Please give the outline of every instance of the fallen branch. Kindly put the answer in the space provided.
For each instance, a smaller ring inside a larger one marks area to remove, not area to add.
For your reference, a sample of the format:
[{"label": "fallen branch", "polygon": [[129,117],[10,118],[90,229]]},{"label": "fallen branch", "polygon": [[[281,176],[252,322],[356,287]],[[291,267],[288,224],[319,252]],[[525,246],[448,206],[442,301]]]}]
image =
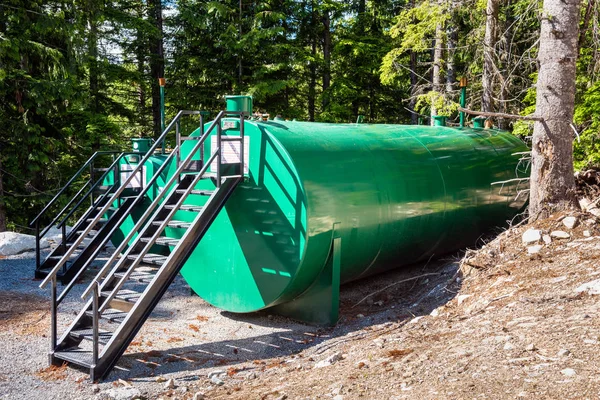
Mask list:
[{"label": "fallen branch", "polygon": [[399,281],[393,283],[385,287],[366,296],[353,306],[350,308],[354,308],[370,297],[371,297],[388,289],[396,285],[414,280],[421,279],[419,278],[430,276],[441,275],[438,273],[426,273],[428,274],[424,274]]},{"label": "fallen branch", "polygon": [[486,112],[474,111],[459,107],[457,111],[468,113],[466,114],[481,116],[492,117],[512,119],[517,119],[529,121],[543,121],[544,118],[531,115],[525,116],[511,114],[501,113]]}]

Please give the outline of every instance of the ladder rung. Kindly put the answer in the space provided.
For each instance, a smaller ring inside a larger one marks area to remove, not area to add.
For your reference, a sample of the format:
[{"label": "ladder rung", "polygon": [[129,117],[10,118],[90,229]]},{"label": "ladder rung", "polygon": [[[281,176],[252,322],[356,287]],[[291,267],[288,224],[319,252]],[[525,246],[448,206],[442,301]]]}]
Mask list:
[{"label": "ladder rung", "polygon": [[[171,246],[175,246],[179,243],[179,239],[164,237],[158,237],[155,242],[155,244],[160,245]],[[140,238],[140,241],[144,243],[149,243],[151,238]]]},{"label": "ladder rung", "polygon": [[[173,228],[188,229],[191,225],[191,223],[182,221],[173,220],[169,222],[167,226]],[[156,226],[160,226],[165,221],[153,221],[152,224]]]},{"label": "ladder rung", "polygon": [[[167,258],[167,256],[149,253],[150,254],[146,254],[143,258],[142,261],[147,264],[162,265]],[[139,254],[131,254],[127,256],[128,259],[133,261],[137,260],[140,256]]]},{"label": "ladder rung", "polygon": [[[93,341],[93,328],[82,328],[84,329],[73,330],[68,334],[73,337],[90,341]],[[110,340],[112,338],[113,332],[104,330],[99,330],[98,335],[98,342],[104,345],[106,345]]]}]

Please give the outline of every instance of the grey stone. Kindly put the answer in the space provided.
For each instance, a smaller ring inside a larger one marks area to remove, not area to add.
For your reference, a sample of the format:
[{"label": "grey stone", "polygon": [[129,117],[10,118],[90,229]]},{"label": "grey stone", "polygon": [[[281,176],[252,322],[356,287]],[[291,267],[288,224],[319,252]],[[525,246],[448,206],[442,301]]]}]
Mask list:
[{"label": "grey stone", "polygon": [[572,236],[568,233],[563,231],[558,230],[556,231],[552,231],[550,235],[551,237],[559,239],[568,239]]},{"label": "grey stone", "polygon": [[507,351],[513,350],[515,347],[512,343],[508,342],[504,345],[504,348],[503,349]]},{"label": "grey stone", "polygon": [[101,390],[100,389],[99,385],[96,385],[96,384],[92,386],[92,391],[93,393],[97,393]]},{"label": "grey stone", "polygon": [[211,380],[212,383],[218,386],[221,386],[225,384],[226,383],[217,376],[212,376],[210,380]]},{"label": "grey stone", "polygon": [[588,230],[584,230],[583,233],[584,236],[587,237],[591,237],[591,232]]},{"label": "grey stone", "polygon": [[115,400],[133,400],[141,398],[141,392],[137,388],[130,386],[124,386],[126,387],[114,388],[110,389],[102,393],[107,395],[110,399]]},{"label": "grey stone", "polygon": [[337,395],[333,397],[333,400],[343,400],[344,398],[345,397],[341,395]]},{"label": "grey stone", "polygon": [[542,238],[545,244],[548,245],[552,243],[552,240],[550,235],[543,235],[543,237]]},{"label": "grey stone", "polygon": [[572,377],[576,375],[577,374],[575,370],[571,368],[566,368],[560,371],[563,375],[564,375],[568,377]]},{"label": "grey stone", "polygon": [[569,229],[573,229],[576,225],[578,220],[576,219],[578,218],[571,216],[567,216],[569,217],[565,217],[562,221],[563,225]]},{"label": "grey stone", "polygon": [[194,394],[193,399],[194,400],[204,400],[205,398],[205,397],[204,393],[200,392],[198,392]]},{"label": "grey stone", "polygon": [[527,351],[534,351],[538,349],[536,347],[535,344],[531,343],[529,344],[525,347],[526,352]]},{"label": "grey stone", "polygon": [[541,232],[540,230],[532,229],[528,229],[528,230],[524,232],[522,236],[522,240],[524,244],[528,244],[537,242],[542,239],[541,238]]},{"label": "grey stone", "polygon": [[542,250],[543,246],[544,245],[533,245],[535,246],[530,246],[527,248],[528,254],[532,255],[535,254],[539,253]]},{"label": "grey stone", "polygon": [[165,389],[174,389],[176,386],[175,380],[171,378],[167,380],[164,386]]},{"label": "grey stone", "polygon": [[565,357],[570,355],[571,354],[570,350],[566,349],[562,349],[556,354],[560,357]]},{"label": "grey stone", "polygon": [[209,379],[213,377],[213,376],[217,376],[217,377],[221,375],[225,374],[225,371],[221,370],[215,370],[208,373],[208,377]]},{"label": "grey stone", "polygon": [[575,292],[579,293],[584,292],[586,292],[591,295],[600,295],[600,279],[599,279],[581,285],[575,289]]}]

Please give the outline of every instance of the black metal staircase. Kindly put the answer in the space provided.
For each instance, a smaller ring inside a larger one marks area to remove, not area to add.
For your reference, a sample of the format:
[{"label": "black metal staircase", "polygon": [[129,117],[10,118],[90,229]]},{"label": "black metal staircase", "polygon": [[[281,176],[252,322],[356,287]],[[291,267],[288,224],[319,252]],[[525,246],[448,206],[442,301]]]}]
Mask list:
[{"label": "black metal staircase", "polygon": [[[58,264],[48,274],[41,287],[51,284],[52,294],[52,310],[50,362],[56,364],[68,363],[89,370],[92,381],[99,379],[108,374],[135,336],[183,266],[230,196],[239,182],[243,180],[244,112],[233,113],[240,118],[240,136],[222,136],[221,120],[226,114],[222,111],[205,132],[201,122],[199,137],[193,137],[193,148],[185,159],[181,161],[181,144],[186,138],[180,138],[179,116],[197,112],[180,112],[151,150],[162,140],[174,125],[176,129],[176,146],[152,179],[156,179],[173,157],[177,167],[162,191],[157,195],[131,230],[97,274],[82,296],[84,302],[81,311],[57,341],[57,306],[64,295],[57,296],[56,283]],[[240,163],[223,164],[222,142],[226,140],[240,140]],[[96,224],[122,189],[126,181],[113,194],[96,216],[87,218],[90,224]],[[205,160],[203,148],[205,142],[212,132],[216,135],[217,140],[210,156]],[[207,200],[202,206],[183,204],[189,196],[202,196]],[[193,217],[190,222],[174,220],[175,213],[185,211]],[[203,180],[211,180],[215,189],[209,190],[195,188]],[[168,237],[165,230],[178,229],[181,234],[180,238]],[[106,230],[114,230],[119,226],[121,218],[115,216],[116,223]],[[158,245],[166,250],[158,254],[154,252]],[[216,166],[216,171],[208,172],[210,165]],[[77,247],[82,242],[78,239],[72,244]],[[124,203],[122,208],[128,209],[133,206]],[[131,204],[139,200],[143,192]],[[193,159],[198,153],[200,160]]]}]

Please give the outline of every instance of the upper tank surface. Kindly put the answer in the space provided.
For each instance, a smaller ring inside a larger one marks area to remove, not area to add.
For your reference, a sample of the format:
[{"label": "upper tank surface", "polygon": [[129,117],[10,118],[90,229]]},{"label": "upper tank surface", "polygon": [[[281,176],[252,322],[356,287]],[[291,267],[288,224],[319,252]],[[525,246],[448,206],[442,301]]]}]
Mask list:
[{"label": "upper tank surface", "polygon": [[[331,124],[274,121],[270,122],[245,122],[247,180],[237,188],[182,270],[183,276],[199,295],[217,307],[236,312],[253,311],[293,299],[309,287],[323,268],[330,252],[334,230],[342,239],[342,281],[348,281],[369,274],[443,254],[474,242],[486,230],[503,224],[524,206],[525,198],[515,200],[517,190],[516,183],[492,184],[514,179],[519,158],[515,153],[528,150],[516,137],[501,131],[417,126],[352,124]],[[225,159],[236,160],[236,145],[227,143],[224,148]],[[223,135],[239,135],[239,126],[224,123],[228,128]],[[217,138],[211,138],[210,145],[205,146],[205,157],[209,156]],[[194,216],[181,210],[175,218],[189,220]],[[200,204],[205,200],[198,196],[187,199],[187,203]],[[190,140],[182,150],[183,158],[193,145]],[[176,237],[182,233],[174,228],[169,234]],[[200,184],[209,189],[212,182],[206,181]]]}]

